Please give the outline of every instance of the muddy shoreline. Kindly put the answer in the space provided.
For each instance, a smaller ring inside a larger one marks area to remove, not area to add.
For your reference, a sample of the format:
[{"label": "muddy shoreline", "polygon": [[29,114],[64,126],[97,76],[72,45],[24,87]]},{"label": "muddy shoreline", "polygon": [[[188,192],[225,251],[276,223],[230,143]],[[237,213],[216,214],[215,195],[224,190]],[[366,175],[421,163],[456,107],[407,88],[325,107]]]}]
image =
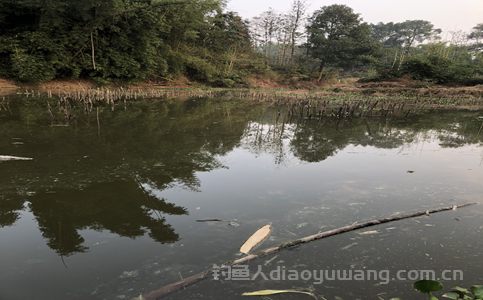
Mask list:
[{"label": "muddy shoreline", "polygon": [[185,81],[177,82],[170,82],[146,81],[138,85],[116,85],[104,87],[97,86],[95,82],[91,80],[77,79],[69,79],[55,80],[35,85],[20,83],[11,80],[0,78],[0,97],[13,96],[20,94],[28,93],[55,94],[101,88],[116,89],[133,89],[137,90],[156,89],[184,90],[191,92],[198,90],[251,90],[263,93],[291,94],[310,95],[332,95],[355,94],[379,96],[393,96],[424,97],[441,97],[474,98],[479,99],[483,98],[483,86],[463,87],[459,86],[455,87],[438,85],[416,86],[412,83],[392,82],[384,82],[358,83],[355,79],[334,83],[328,83],[319,86],[307,88],[303,88],[295,86],[285,86],[275,83],[265,82],[252,88],[234,89],[212,88],[196,84],[190,84]]}]

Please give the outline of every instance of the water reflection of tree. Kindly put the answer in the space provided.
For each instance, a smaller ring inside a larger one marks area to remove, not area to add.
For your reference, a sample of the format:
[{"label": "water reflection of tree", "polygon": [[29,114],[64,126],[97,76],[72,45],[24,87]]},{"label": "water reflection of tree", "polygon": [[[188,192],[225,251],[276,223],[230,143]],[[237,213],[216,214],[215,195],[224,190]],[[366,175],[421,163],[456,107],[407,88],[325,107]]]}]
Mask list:
[{"label": "water reflection of tree", "polygon": [[[158,192],[175,186],[194,191],[200,191],[200,181],[195,174],[225,167],[218,158],[240,145],[256,155],[271,154],[276,165],[283,166],[291,153],[302,161],[311,162],[323,161],[349,145],[369,146],[390,149],[421,142],[438,135],[442,147],[455,147],[482,142],[481,121],[476,119],[478,112],[423,112],[384,119],[378,118],[343,120],[328,117],[323,121],[278,115],[278,109],[235,101],[221,101],[214,99],[188,99],[186,100],[130,103],[126,110],[100,106],[100,127],[97,129],[96,114],[78,114],[76,120],[65,121],[65,127],[50,127],[51,120],[45,109],[44,101],[20,101],[11,105],[12,115],[3,115],[0,131],[0,148],[7,154],[22,156],[35,156],[33,161],[3,162],[0,177],[0,226],[12,226],[18,219],[26,201],[30,202],[28,209],[34,214],[40,228],[50,247],[63,256],[87,250],[79,231],[84,229],[107,230],[122,236],[133,238],[147,234],[160,243],[175,242],[179,237],[163,216],[170,213],[178,215],[187,213],[186,209],[149,194],[142,187],[147,186]],[[23,146],[12,145],[12,138],[22,137]]]},{"label": "water reflection of tree", "polygon": [[347,145],[351,132],[334,130],[332,126],[324,126],[316,121],[309,121],[305,120],[297,124],[295,132],[290,144],[294,155],[298,157],[301,160],[309,162],[315,162],[324,160],[330,156],[334,155],[338,149],[341,149]]},{"label": "water reflection of tree", "polygon": [[[162,215],[169,214],[179,215],[188,213],[186,209],[149,194],[144,186],[158,192],[175,186],[194,191],[199,191],[200,183],[196,173],[209,171],[224,167],[217,157],[226,154],[237,145],[253,110],[258,106],[248,108],[241,102],[224,102],[213,99],[187,99],[183,100],[131,103],[126,110],[122,109],[111,111],[109,107],[100,107],[100,128],[97,129],[96,114],[78,114],[76,119],[63,121],[64,127],[50,127],[50,116],[45,112],[44,101],[19,102],[12,106],[13,116],[2,120],[6,123],[0,129],[0,144],[6,152],[34,158],[30,163],[14,162],[3,163],[4,171],[0,175],[0,181],[10,183],[0,187],[0,191],[9,197],[0,198],[1,226],[11,226],[17,221],[26,200],[30,202],[28,209],[33,213],[41,231],[49,246],[62,256],[87,251],[79,231],[84,229],[105,230],[127,237],[134,238],[147,234],[157,242],[170,244],[180,238]],[[25,147],[17,148],[10,143],[12,137],[24,137]],[[20,197],[20,189],[29,195]]]},{"label": "water reflection of tree", "polygon": [[264,109],[256,121],[248,124],[245,129],[241,139],[242,147],[246,148],[256,155],[261,155],[267,153],[273,155],[275,164],[279,166],[286,164],[291,150],[287,146],[290,139],[293,135],[294,128],[289,122],[289,118],[278,116],[277,111],[271,110],[267,113]]},{"label": "water reflection of tree", "polygon": [[17,195],[10,195],[8,196],[3,196],[0,200],[0,228],[3,227],[12,226],[20,217],[20,213],[23,209],[24,204],[25,200],[21,196]]},{"label": "water reflection of tree", "polygon": [[285,163],[289,154],[291,153],[300,160],[308,162],[316,162],[324,160],[333,155],[339,150],[344,148],[351,143],[357,143],[361,145],[374,145],[378,147],[391,148],[402,144],[401,135],[394,132],[380,132],[366,131],[366,125],[360,123],[360,121],[349,122],[341,120],[333,120],[329,119],[322,122],[316,119],[303,119],[284,117],[278,119],[268,120],[268,124],[256,123],[249,124],[246,129],[243,140],[243,145],[251,151],[258,154],[269,153],[273,155],[275,164],[280,165]]},{"label": "water reflection of tree", "polygon": [[84,252],[89,248],[82,245],[84,240],[78,231],[89,229],[100,231],[106,230],[124,237],[135,238],[147,234],[156,241],[160,243],[172,243],[178,241],[179,237],[171,226],[167,224],[163,214],[176,215],[183,215],[188,213],[186,209],[168,202],[164,199],[159,199],[152,195],[145,193],[134,180],[94,184],[81,191],[64,190],[57,193],[39,193],[29,198],[30,202],[29,208],[33,213],[44,238],[48,240],[47,244],[60,255],[67,256],[79,252]]},{"label": "water reflection of tree", "polygon": [[[482,122],[476,119],[478,112],[433,111],[429,112],[419,112],[408,117],[404,114],[394,116],[390,118],[369,118],[348,120],[344,119],[326,118],[322,120],[302,118],[274,117],[273,111],[267,111],[260,121],[247,126],[244,134],[243,145],[255,154],[270,153],[274,156],[274,162],[278,165],[284,162],[288,153],[292,153],[296,157],[303,161],[310,162],[318,162],[324,160],[350,145],[361,146],[369,146],[386,149],[393,149],[429,140],[437,135],[441,147],[460,147],[467,144],[477,144],[483,142],[483,134],[477,135]],[[455,123],[449,127],[448,120]]]}]

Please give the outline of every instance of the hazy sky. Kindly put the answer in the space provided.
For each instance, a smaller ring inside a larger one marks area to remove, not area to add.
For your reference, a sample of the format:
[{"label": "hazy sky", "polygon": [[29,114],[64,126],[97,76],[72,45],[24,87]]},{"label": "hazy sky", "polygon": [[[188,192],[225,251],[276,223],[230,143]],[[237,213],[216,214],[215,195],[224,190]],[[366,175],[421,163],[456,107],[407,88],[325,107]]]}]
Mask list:
[{"label": "hazy sky", "polygon": [[[365,22],[372,23],[385,22],[402,22],[406,20],[414,20],[418,19],[430,21],[437,28],[441,28],[444,32],[458,30],[462,30],[466,32],[470,32],[472,27],[479,23],[483,23],[483,0],[371,0],[352,0],[340,1],[336,0],[330,1],[308,0],[309,6],[308,12],[310,16],[314,11],[324,6],[335,4],[343,4],[352,8],[356,14],[358,12]],[[228,0],[228,9],[238,12],[242,17],[247,18],[257,16],[271,7],[281,13],[289,10],[293,0]]]}]

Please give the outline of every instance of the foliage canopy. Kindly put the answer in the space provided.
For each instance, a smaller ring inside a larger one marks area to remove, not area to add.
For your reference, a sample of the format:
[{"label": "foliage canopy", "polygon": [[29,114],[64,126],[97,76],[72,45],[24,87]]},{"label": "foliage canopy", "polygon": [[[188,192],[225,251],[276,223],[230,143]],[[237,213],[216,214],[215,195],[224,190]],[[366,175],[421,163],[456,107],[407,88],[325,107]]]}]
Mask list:
[{"label": "foliage canopy", "polygon": [[320,60],[320,66],[319,70],[320,74],[319,81],[326,63],[337,66],[346,67],[352,65],[366,56],[372,55],[376,54],[379,49],[379,45],[374,39],[370,37],[370,27],[367,23],[363,23],[361,18],[348,6],[335,4],[330,6],[324,6],[319,10],[315,11],[307,26],[308,36],[307,47],[312,55]]},{"label": "foliage canopy", "polygon": [[290,12],[280,15],[271,9],[249,22],[231,11],[226,11],[225,0],[0,0],[0,76],[34,83],[60,78],[92,78],[101,83],[108,83],[114,80],[140,81],[147,78],[170,80],[183,74],[190,80],[223,87],[233,87],[237,84],[246,84],[248,75],[261,75],[277,79],[277,72],[291,81],[328,78],[337,75],[342,69],[346,72],[358,71],[377,72],[377,76],[369,79],[383,80],[407,75],[415,79],[439,84],[453,82],[472,84],[483,83],[483,24],[477,24],[469,34],[454,31],[451,43],[441,42],[439,35],[442,31],[426,20],[368,24],[348,6],[336,4],[322,7],[314,12],[305,25],[306,32],[301,32],[307,4],[305,0],[294,0]]},{"label": "foliage canopy", "polygon": [[208,82],[236,73],[240,60],[243,64],[243,57],[250,54],[250,40],[247,25],[235,12],[223,12],[224,4],[223,0],[192,0],[182,1],[160,0],[92,0],[84,1],[62,0],[1,0],[0,5],[0,61],[1,75],[26,81],[39,82],[61,77],[74,77],[141,79],[154,76],[163,77],[184,73]]}]

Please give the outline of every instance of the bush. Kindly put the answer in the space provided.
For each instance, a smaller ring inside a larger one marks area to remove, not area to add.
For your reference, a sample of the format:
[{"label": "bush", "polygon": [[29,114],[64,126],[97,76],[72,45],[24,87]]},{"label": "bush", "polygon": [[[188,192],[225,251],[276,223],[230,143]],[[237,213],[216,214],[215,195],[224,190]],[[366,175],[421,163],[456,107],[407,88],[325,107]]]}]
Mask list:
[{"label": "bush", "polygon": [[431,55],[433,56],[423,58],[417,57],[413,57],[409,59],[403,64],[402,69],[402,73],[411,75],[412,78],[416,80],[425,80],[439,84],[444,83],[450,82],[452,78],[451,74],[450,74],[453,63],[453,61],[436,55]]},{"label": "bush", "polygon": [[438,84],[471,82],[477,73],[477,67],[471,64],[470,61],[463,60],[459,61],[444,57],[438,54],[431,54],[427,56],[415,56],[409,58],[401,64],[399,61],[394,62],[391,67],[387,66],[376,66],[377,75],[362,79],[361,82],[378,81],[385,81],[394,78],[408,77],[414,80],[420,81],[423,86],[425,82]]},{"label": "bush", "polygon": [[215,81],[215,84],[219,87],[231,88],[234,87],[235,83],[236,82],[230,79],[219,79]]},{"label": "bush", "polygon": [[54,79],[56,75],[55,70],[51,64],[41,55],[31,55],[18,51],[20,52],[11,55],[11,65],[12,71],[20,81],[28,82],[37,83]]},{"label": "bush", "polygon": [[217,76],[218,73],[214,66],[200,58],[193,57],[186,65],[186,72],[189,77],[194,80],[202,81],[207,82],[212,82],[213,78]]}]

